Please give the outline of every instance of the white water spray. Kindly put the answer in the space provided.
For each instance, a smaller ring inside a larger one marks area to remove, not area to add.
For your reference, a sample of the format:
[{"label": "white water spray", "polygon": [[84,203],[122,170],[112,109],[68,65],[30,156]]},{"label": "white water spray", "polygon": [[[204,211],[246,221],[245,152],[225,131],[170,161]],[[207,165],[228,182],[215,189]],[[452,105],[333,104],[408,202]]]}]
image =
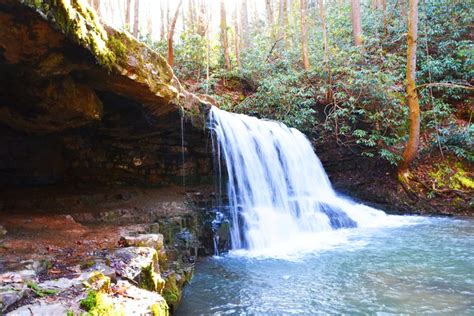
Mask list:
[{"label": "white water spray", "polygon": [[314,152],[309,140],[299,131],[277,122],[262,120],[244,115],[229,113],[214,107],[210,111],[209,125],[216,140],[213,146],[219,165],[222,158],[227,170],[227,188],[230,210],[232,249],[246,248],[252,250],[274,249],[315,236],[340,228],[369,227],[389,225],[393,224],[393,220],[383,212],[338,196],[333,189],[320,161]]}]

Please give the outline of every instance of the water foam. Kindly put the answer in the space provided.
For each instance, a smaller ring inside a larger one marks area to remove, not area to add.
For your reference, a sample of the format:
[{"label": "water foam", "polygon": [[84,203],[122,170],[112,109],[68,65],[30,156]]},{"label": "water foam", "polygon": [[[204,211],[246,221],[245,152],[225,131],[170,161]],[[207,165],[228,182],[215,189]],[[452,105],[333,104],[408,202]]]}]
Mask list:
[{"label": "water foam", "polygon": [[[338,195],[333,189],[325,171],[311,144],[304,134],[281,123],[259,119],[239,114],[234,114],[212,107],[209,117],[209,125],[215,141],[213,145],[219,172],[225,168],[227,181],[226,187],[230,208],[231,232],[232,247],[235,254],[243,253],[267,256],[281,255],[330,247],[348,242],[347,233],[343,231],[334,231],[340,228],[356,228],[391,227],[406,224],[408,220],[395,216],[389,216],[381,211]],[[226,166],[220,166],[221,160]]]}]

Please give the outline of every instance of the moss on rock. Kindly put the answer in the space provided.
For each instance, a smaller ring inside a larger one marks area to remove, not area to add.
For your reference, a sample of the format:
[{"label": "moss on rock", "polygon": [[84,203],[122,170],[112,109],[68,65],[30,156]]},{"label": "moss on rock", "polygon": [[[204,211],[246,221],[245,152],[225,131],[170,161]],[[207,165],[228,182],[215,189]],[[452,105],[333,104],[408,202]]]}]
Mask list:
[{"label": "moss on rock", "polygon": [[111,316],[121,316],[125,314],[120,304],[114,304],[112,299],[108,295],[94,290],[90,290],[85,298],[80,301],[80,307],[89,313],[85,315],[96,316],[104,315]]},{"label": "moss on rock", "polygon": [[452,163],[448,161],[447,163],[439,164],[435,165],[433,169],[429,174],[432,179],[434,183],[438,188],[452,190],[474,190],[474,182],[471,175],[466,171],[466,167],[460,162]]},{"label": "moss on rock", "polygon": [[94,11],[85,0],[28,0],[24,3],[34,8],[45,16],[52,19],[60,30],[79,45],[89,48],[101,65],[106,67],[111,68],[116,59],[116,55],[107,45],[109,40],[107,33],[103,27]]},{"label": "moss on rock", "polygon": [[158,273],[155,272],[152,266],[145,266],[147,267],[143,267],[139,278],[139,287],[150,291],[154,291],[160,293],[162,292],[164,285],[165,287],[165,282]]}]

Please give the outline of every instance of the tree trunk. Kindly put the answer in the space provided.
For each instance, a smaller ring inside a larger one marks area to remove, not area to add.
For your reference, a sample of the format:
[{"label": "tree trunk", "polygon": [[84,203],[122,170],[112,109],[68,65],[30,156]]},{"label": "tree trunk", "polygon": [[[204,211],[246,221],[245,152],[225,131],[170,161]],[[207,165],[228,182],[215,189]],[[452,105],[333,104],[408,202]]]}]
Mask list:
[{"label": "tree trunk", "polygon": [[287,0],[280,0],[279,9],[279,38],[283,38],[286,43],[286,30],[288,23],[288,13]]},{"label": "tree trunk", "polygon": [[220,5],[220,11],[221,15],[220,18],[221,34],[221,38],[223,53],[224,57],[225,67],[227,70],[231,70],[231,66],[229,54],[229,52],[227,30],[226,13],[225,4],[224,0],[221,0]]},{"label": "tree trunk", "polygon": [[139,12],[140,0],[135,0],[134,5],[134,17],[133,30],[133,34],[138,40],[139,34]]},{"label": "tree trunk", "polygon": [[318,0],[319,13],[321,20],[322,33],[323,37],[324,58],[324,62],[328,78],[327,80],[328,84],[328,89],[326,94],[326,98],[330,103],[333,99],[332,90],[332,74],[331,67],[329,63],[330,57],[329,43],[328,42],[327,28],[324,10],[324,0]]},{"label": "tree trunk", "polygon": [[161,3],[160,4],[160,27],[161,25],[160,34],[160,40],[165,40],[166,36],[166,32],[167,26],[165,28],[165,19],[164,10],[164,6],[163,2]]},{"label": "tree trunk", "polygon": [[149,0],[146,2],[147,6],[147,12],[146,17],[147,15],[147,34],[151,40],[153,37],[153,29],[154,31],[153,22],[151,4],[151,0]]},{"label": "tree trunk", "polygon": [[234,33],[234,50],[238,69],[242,68],[241,67],[240,54],[240,38],[238,20],[238,4],[236,3],[234,12],[233,13]]},{"label": "tree trunk", "polygon": [[410,0],[407,39],[407,62],[406,75],[407,87],[406,85],[407,102],[409,110],[409,138],[402,155],[402,159],[398,167],[399,180],[407,180],[409,166],[416,156],[418,151],[420,140],[420,111],[416,87],[416,54],[418,25],[418,0]]},{"label": "tree trunk", "polygon": [[384,35],[386,36],[388,34],[387,21],[387,4],[385,0],[381,0],[381,7],[383,14],[383,21]]},{"label": "tree trunk", "polygon": [[184,5],[181,9],[182,19],[182,32],[185,33],[186,31],[186,17]]},{"label": "tree trunk", "polygon": [[[176,25],[182,2],[182,0],[180,0],[176,9],[173,19],[169,28],[168,35],[168,62],[170,66],[173,66],[174,57],[173,52],[173,38]],[[168,10],[169,12],[169,8],[168,6]]]},{"label": "tree trunk", "polygon": [[166,23],[167,29],[166,27],[167,32],[169,32],[169,28],[171,24],[171,20],[170,5],[169,0],[166,0],[166,5],[167,3],[166,10]]},{"label": "tree trunk", "polygon": [[249,29],[248,12],[247,0],[242,0],[241,5],[241,10],[240,14],[241,22],[242,45],[243,48],[248,48],[250,45]]},{"label": "tree trunk", "polygon": [[351,0],[351,20],[352,24],[353,36],[354,45],[359,46],[363,45],[362,44],[362,34],[361,21],[360,4],[360,0]]},{"label": "tree trunk", "polygon": [[403,19],[405,16],[405,0],[397,0],[396,6],[399,6],[400,11],[400,15]]},{"label": "tree trunk", "polygon": [[130,29],[131,23],[131,0],[126,0],[125,20],[125,28],[128,29],[126,28]]},{"label": "tree trunk", "polygon": [[270,0],[265,0],[265,5],[267,18],[268,26],[271,28],[273,26],[274,22],[273,14],[272,1]]},{"label": "tree trunk", "polygon": [[300,0],[300,4],[301,26],[301,39],[302,55],[303,67],[306,71],[310,69],[310,65],[308,49],[307,40],[307,26],[306,7],[307,5],[306,0]]},{"label": "tree trunk", "polygon": [[199,11],[199,15],[197,21],[197,32],[200,36],[204,37],[206,35],[207,29],[206,20],[207,22],[206,15],[206,7],[205,0],[200,0]]},{"label": "tree trunk", "polygon": [[189,3],[189,26],[188,26],[193,33],[196,29],[196,21],[195,6],[195,2],[194,0],[190,0]]},{"label": "tree trunk", "polygon": [[93,8],[96,12],[96,13],[100,15],[100,0],[91,0],[91,3]]}]

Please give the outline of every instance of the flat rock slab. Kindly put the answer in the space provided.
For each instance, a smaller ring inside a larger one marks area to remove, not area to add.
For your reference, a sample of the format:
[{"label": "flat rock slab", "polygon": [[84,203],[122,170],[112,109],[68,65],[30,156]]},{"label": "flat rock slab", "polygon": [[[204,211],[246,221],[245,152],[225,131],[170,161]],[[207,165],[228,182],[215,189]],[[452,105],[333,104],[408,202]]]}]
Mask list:
[{"label": "flat rock slab", "polygon": [[124,246],[129,247],[149,247],[154,249],[158,251],[163,248],[164,242],[164,238],[162,234],[140,234],[136,236],[125,236],[121,238],[120,242],[122,242]]},{"label": "flat rock slab", "polygon": [[18,309],[6,314],[6,315],[11,316],[30,316],[32,315],[39,316],[67,315],[68,309],[63,303],[59,303],[49,304],[45,302],[40,301],[40,302],[23,306]]},{"label": "flat rock slab", "polygon": [[147,247],[126,247],[114,251],[110,259],[111,261],[111,267],[115,270],[117,274],[130,280],[135,280],[141,274],[143,269],[151,267],[153,271],[157,272],[159,271],[158,260],[158,255],[155,249]]}]

